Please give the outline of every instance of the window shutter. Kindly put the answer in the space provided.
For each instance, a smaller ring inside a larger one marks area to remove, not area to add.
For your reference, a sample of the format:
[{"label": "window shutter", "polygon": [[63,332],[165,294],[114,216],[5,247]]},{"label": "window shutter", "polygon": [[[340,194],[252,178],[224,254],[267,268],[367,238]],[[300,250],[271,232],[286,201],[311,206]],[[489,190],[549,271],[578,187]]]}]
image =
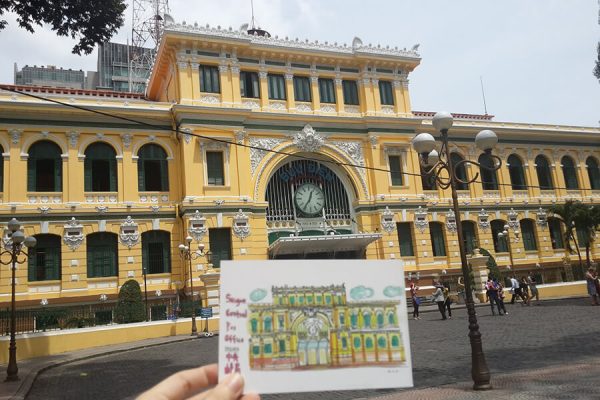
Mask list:
[{"label": "window shutter", "polygon": [[166,232],[164,232],[162,236],[163,236],[163,242],[162,240],[163,250],[163,266],[162,271],[163,273],[167,273],[171,271],[170,247],[170,234]]},{"label": "window shutter", "polygon": [[58,157],[60,158],[55,159],[54,166],[54,191],[57,192],[61,192],[62,190],[62,157]]},{"label": "window shutter", "polygon": [[260,92],[258,75],[255,73],[253,73],[249,76],[251,76],[253,96],[257,98],[260,97]]},{"label": "window shutter", "polygon": [[36,268],[37,252],[36,248],[32,248],[28,250],[28,282],[32,282],[36,280],[36,272],[35,274]]},{"label": "window shutter", "polygon": [[240,72],[240,89],[241,97],[249,97],[247,92],[246,87],[247,74],[245,71],[241,71],[243,72]]},{"label": "window shutter", "polygon": [[144,166],[145,162],[143,158],[141,157],[140,157],[137,164],[138,168],[138,190],[141,191],[145,191],[146,184],[145,183],[145,170]]},{"label": "window shutter", "polygon": [[117,172],[118,170],[117,165],[117,161],[114,157],[109,159],[109,189],[111,192],[115,192],[118,190],[117,187]]},{"label": "window shutter", "polygon": [[169,190],[168,169],[168,161],[164,159],[160,161],[160,165],[161,175],[160,180],[161,178],[161,191],[167,191]]},{"label": "window shutter", "polygon": [[87,192],[91,192],[92,190],[92,161],[89,156],[84,159],[84,191]]},{"label": "window shutter", "polygon": [[27,161],[27,190],[31,192],[35,192],[36,190],[36,159],[30,155]]}]

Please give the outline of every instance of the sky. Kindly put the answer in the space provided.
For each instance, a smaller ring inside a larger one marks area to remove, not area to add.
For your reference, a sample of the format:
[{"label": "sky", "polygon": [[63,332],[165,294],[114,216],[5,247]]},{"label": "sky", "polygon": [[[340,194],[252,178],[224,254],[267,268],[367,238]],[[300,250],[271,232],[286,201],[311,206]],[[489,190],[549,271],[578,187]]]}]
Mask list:
[{"label": "sky", "polygon": [[[410,91],[413,110],[484,114],[485,110],[480,81],[482,77],[488,113],[497,121],[600,127],[600,83],[592,74],[600,32],[599,0],[368,0],[253,0],[256,24],[277,36],[352,44],[355,36],[368,43],[410,48],[418,43],[422,62],[410,76]],[[96,70],[97,52],[82,57],[70,53],[75,41],[57,36],[47,28],[39,28],[32,34],[18,27],[14,15],[4,15],[10,26],[0,32],[0,83],[13,84],[14,65],[53,65],[76,69]],[[219,25],[236,29],[251,19],[250,0],[169,0],[170,14],[179,22]],[[127,1],[126,24],[112,40],[124,43],[131,35],[131,0]]]}]

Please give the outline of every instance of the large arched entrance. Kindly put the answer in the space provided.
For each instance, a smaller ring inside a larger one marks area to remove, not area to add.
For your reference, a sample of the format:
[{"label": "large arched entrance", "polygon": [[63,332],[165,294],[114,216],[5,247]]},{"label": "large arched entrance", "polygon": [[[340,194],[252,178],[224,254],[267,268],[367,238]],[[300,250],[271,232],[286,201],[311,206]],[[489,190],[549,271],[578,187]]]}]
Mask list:
[{"label": "large arched entrance", "polygon": [[354,211],[351,206],[355,198],[355,191],[350,181],[340,178],[342,171],[336,173],[327,163],[314,160],[289,160],[280,166],[271,177],[266,188],[265,199],[268,203],[266,219],[269,239],[269,254],[272,259],[296,259],[300,258],[313,259],[351,259],[364,258],[365,247],[371,242],[379,238],[380,234],[365,234],[357,233]]}]

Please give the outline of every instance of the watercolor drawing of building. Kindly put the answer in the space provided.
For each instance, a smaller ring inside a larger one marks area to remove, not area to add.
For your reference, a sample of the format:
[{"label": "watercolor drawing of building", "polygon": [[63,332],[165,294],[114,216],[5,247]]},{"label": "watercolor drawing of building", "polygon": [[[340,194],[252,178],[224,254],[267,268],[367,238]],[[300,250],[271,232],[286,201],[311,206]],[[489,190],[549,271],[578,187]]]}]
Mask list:
[{"label": "watercolor drawing of building", "polygon": [[402,365],[406,360],[397,314],[398,300],[353,301],[347,302],[345,285],[331,285],[329,286],[290,286],[272,287],[273,302],[269,304],[262,303],[249,305],[248,327],[250,335],[249,348],[249,361],[251,370],[278,370],[353,367],[372,365]]}]

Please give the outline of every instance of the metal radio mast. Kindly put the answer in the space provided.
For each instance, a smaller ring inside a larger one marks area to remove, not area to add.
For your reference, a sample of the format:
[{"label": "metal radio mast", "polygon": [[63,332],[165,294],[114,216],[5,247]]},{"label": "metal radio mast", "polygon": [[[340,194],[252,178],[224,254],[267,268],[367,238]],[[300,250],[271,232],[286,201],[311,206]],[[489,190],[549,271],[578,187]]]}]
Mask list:
[{"label": "metal radio mast", "polygon": [[130,92],[143,92],[153,64],[161,37],[164,29],[165,17],[169,18],[168,14],[169,10],[168,4],[168,0],[132,0],[132,39],[129,62],[129,88]]}]

